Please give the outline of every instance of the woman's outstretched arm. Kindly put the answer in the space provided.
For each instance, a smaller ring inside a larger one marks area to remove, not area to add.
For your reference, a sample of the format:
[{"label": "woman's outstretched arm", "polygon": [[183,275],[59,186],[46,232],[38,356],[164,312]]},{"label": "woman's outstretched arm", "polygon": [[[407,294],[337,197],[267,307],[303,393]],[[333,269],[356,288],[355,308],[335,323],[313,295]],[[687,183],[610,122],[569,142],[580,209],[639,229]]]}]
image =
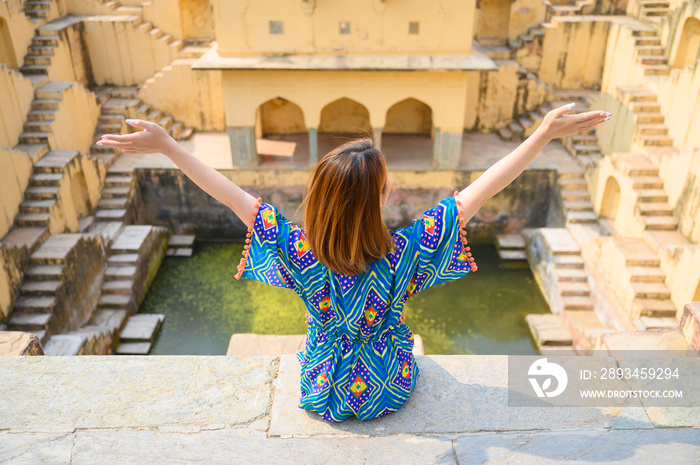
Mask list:
[{"label": "woman's outstretched arm", "polygon": [[464,222],[469,221],[485,202],[506,187],[519,176],[537,155],[552,139],[576,134],[589,129],[606,120],[610,114],[599,110],[586,112],[574,115],[565,115],[572,107],[567,105],[549,111],[541,125],[517,148],[494,164],[472,183],[458,194],[457,199],[461,204],[461,217]]},{"label": "woman's outstretched arm", "polygon": [[242,189],[223,175],[188,152],[159,125],[152,122],[137,119],[126,121],[131,125],[145,130],[123,135],[106,134],[98,144],[104,146],[115,147],[125,153],[162,153],[170,158],[182,171],[189,178],[203,190],[223,204],[227,206],[246,224],[255,213],[257,199]]}]

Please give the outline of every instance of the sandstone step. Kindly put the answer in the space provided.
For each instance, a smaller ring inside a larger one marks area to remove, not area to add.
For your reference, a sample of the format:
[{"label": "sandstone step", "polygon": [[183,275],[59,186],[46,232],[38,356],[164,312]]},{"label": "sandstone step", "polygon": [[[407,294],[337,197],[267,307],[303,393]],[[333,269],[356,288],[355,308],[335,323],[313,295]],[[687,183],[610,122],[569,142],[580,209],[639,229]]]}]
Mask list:
[{"label": "sandstone step", "polygon": [[55,280],[60,278],[63,272],[64,266],[62,265],[30,265],[27,269],[25,273],[25,277],[30,278],[36,280],[46,280],[50,281]]},{"label": "sandstone step", "polygon": [[564,201],[563,204],[565,210],[570,211],[593,211],[593,204],[588,200],[581,200],[577,201]]},{"label": "sandstone step", "polygon": [[170,126],[168,130],[170,135],[177,140],[180,136],[184,128],[184,124],[182,122],[176,121]]},{"label": "sandstone step", "polygon": [[135,279],[137,272],[137,268],[134,266],[108,266],[105,272],[105,280],[116,280]]},{"label": "sandstone step", "polygon": [[657,254],[641,239],[633,239],[623,239],[616,241],[615,246],[616,250],[624,257],[626,267],[645,266],[643,267],[659,266],[660,260]]},{"label": "sandstone step", "polygon": [[641,215],[650,216],[669,216],[673,214],[673,208],[666,202],[642,202],[636,204],[635,207],[636,211]]},{"label": "sandstone step", "polygon": [[571,336],[560,316],[549,313],[547,314],[530,314],[526,315],[526,321],[530,329],[530,331],[537,344],[538,348],[542,348],[554,346],[563,346],[572,345]]},{"label": "sandstone step", "polygon": [[142,246],[146,241],[153,228],[151,225],[130,225],[125,227],[117,238],[112,246],[112,252],[133,253],[138,253]]},{"label": "sandstone step", "polygon": [[631,283],[636,298],[655,299],[663,299],[667,298],[670,299],[671,293],[669,288],[662,282],[642,282],[636,281]]},{"label": "sandstone step", "polygon": [[664,123],[665,119],[664,115],[658,111],[653,111],[647,112],[644,111],[636,113],[637,123]]},{"label": "sandstone step", "polygon": [[104,282],[102,286],[102,294],[120,294],[127,295],[131,296],[133,292],[134,280],[110,280]]},{"label": "sandstone step", "polygon": [[665,282],[665,275],[659,266],[631,266],[627,268],[630,282]]},{"label": "sandstone step", "polygon": [[673,217],[669,216],[642,216],[641,218],[646,230],[673,230],[677,229],[678,225],[678,220]]},{"label": "sandstone step", "polygon": [[[635,113],[661,113],[661,107],[658,102],[646,101],[637,101],[635,102],[630,102],[628,105],[631,110]],[[652,43],[647,45],[653,45]]]},{"label": "sandstone step", "polygon": [[598,216],[592,211],[570,211],[566,213],[566,220],[571,223],[594,223],[598,221]]},{"label": "sandstone step", "polygon": [[510,261],[527,261],[527,254],[525,250],[514,250],[500,249],[499,252],[499,256],[501,260]]},{"label": "sandstone step", "polygon": [[8,323],[8,328],[11,330],[22,330],[26,329],[41,330],[47,330],[49,324],[53,316],[53,313],[42,313],[32,312],[16,311],[11,314]]},{"label": "sandstone step", "polygon": [[179,247],[169,247],[166,251],[166,256],[171,257],[190,257],[193,252],[193,248]]},{"label": "sandstone step", "polygon": [[102,198],[98,203],[98,208],[107,209],[115,209],[122,208],[122,209],[126,207],[129,199],[124,197],[115,197],[113,198]]},{"label": "sandstone step", "polygon": [[26,131],[21,133],[18,140],[22,143],[28,144],[49,143],[49,137],[51,136],[51,132],[28,132]]},{"label": "sandstone step", "polygon": [[103,188],[102,192],[102,196],[107,198],[120,197],[127,197],[131,191],[131,186],[122,186],[118,187],[107,187]]},{"label": "sandstone step", "polygon": [[659,317],[675,317],[677,310],[671,299],[654,299],[638,298],[634,300],[634,305],[640,316]]},{"label": "sandstone step", "polygon": [[584,269],[584,263],[582,257],[579,255],[556,255],[552,257],[552,261],[556,269],[557,268],[580,269]]},{"label": "sandstone step", "polygon": [[30,110],[27,116],[29,121],[53,121],[58,111],[54,109],[38,109],[36,110]]},{"label": "sandstone step", "polygon": [[562,282],[558,283],[559,288],[561,296],[575,296],[590,297],[590,288],[587,282],[573,281],[566,282]]},{"label": "sandstone step", "polygon": [[134,314],[128,319],[124,328],[120,334],[120,347],[122,342],[153,342],[157,333],[160,328],[165,316],[161,314]]},{"label": "sandstone step", "polygon": [[640,134],[651,135],[662,135],[667,134],[669,129],[667,125],[663,123],[656,122],[650,123],[640,123],[638,122],[636,126]]},{"label": "sandstone step", "polygon": [[563,310],[594,310],[594,303],[591,298],[586,296],[581,296],[570,295],[566,296],[562,296]]},{"label": "sandstone step", "polygon": [[27,133],[50,133],[54,131],[52,126],[54,122],[53,120],[29,120],[23,124],[23,130]]},{"label": "sandstone step", "polygon": [[131,302],[133,296],[129,294],[130,295],[118,294],[102,294],[99,300],[98,305],[103,308],[128,308]]},{"label": "sandstone step", "polygon": [[655,317],[643,316],[639,318],[645,329],[645,330],[652,329],[674,328],[679,326],[679,324],[675,317]]},{"label": "sandstone step", "polygon": [[20,211],[26,213],[51,213],[51,209],[57,202],[56,198],[52,198],[48,199],[39,199],[23,200],[20,204]]},{"label": "sandstone step", "polygon": [[581,269],[559,268],[555,268],[554,272],[557,278],[557,282],[587,282],[587,274]]},{"label": "sandstone step", "polygon": [[97,211],[95,217],[100,220],[107,220],[111,221],[120,220],[124,219],[127,213],[127,209],[110,208],[108,209],[101,209]]},{"label": "sandstone step", "polygon": [[25,191],[25,197],[29,199],[54,199],[57,195],[59,190],[59,186],[29,186]]},{"label": "sandstone step", "polygon": [[50,218],[50,213],[19,213],[15,218],[15,224],[20,227],[44,226],[48,226]]},{"label": "sandstone step", "polygon": [[587,185],[585,179],[577,177],[575,178],[560,178],[556,181],[562,190],[587,190]]},{"label": "sandstone step", "polygon": [[668,196],[665,190],[661,189],[639,189],[635,191],[637,198],[637,202],[652,203],[664,203],[668,201]]},{"label": "sandstone step", "polygon": [[59,183],[63,176],[63,173],[34,173],[29,178],[30,185],[41,186],[58,186]]},{"label": "sandstone step", "polygon": [[110,175],[105,178],[105,187],[118,187],[122,188],[127,187],[130,189],[135,179],[133,176],[120,176]]},{"label": "sandstone step", "polygon": [[33,162],[39,161],[45,154],[49,152],[49,144],[17,144],[12,150],[18,150],[24,154],[29,156]]},{"label": "sandstone step", "polygon": [[671,135],[665,134],[639,134],[638,138],[644,145],[659,146],[668,146],[673,145],[673,139]]},{"label": "sandstone step", "polygon": [[133,266],[138,262],[139,258],[139,254],[113,254],[108,257],[107,261],[109,266]]},{"label": "sandstone step", "polygon": [[51,312],[56,302],[55,296],[28,296],[22,295],[15,301],[14,308],[16,309],[20,309],[24,311],[37,312]]},{"label": "sandstone step", "polygon": [[596,144],[582,144],[580,145],[573,145],[573,148],[576,153],[576,154],[599,153],[600,153],[600,147]]},{"label": "sandstone step", "polygon": [[94,216],[88,215],[83,215],[85,216],[81,216],[78,220],[78,228],[79,232],[87,232],[90,227],[94,224],[94,220],[95,220]]},{"label": "sandstone step", "polygon": [[101,110],[103,114],[121,114],[126,115],[129,108],[136,107],[141,104],[141,99],[125,98],[111,98],[103,104]]},{"label": "sandstone step", "polygon": [[61,234],[53,234],[31,255],[30,259],[33,264],[44,265],[53,265],[62,264],[65,260],[68,254],[77,243],[83,238],[82,234],[76,233],[65,233]]},{"label": "sandstone step", "polygon": [[45,35],[47,36],[41,35],[43,36],[34,36],[31,40],[33,45],[38,46],[43,45],[47,46],[50,45],[57,46],[59,41],[60,41],[60,37],[53,35]]},{"label": "sandstone step", "polygon": [[586,190],[564,190],[560,193],[565,201],[590,201],[590,193]]},{"label": "sandstone step", "polygon": [[[168,240],[168,247],[189,247],[193,246],[196,237],[194,235],[172,234]],[[523,246],[524,248],[524,241]]]},{"label": "sandstone step", "polygon": [[542,228],[540,230],[545,242],[553,255],[580,255],[580,248],[566,228]]},{"label": "sandstone step", "polygon": [[121,341],[116,351],[116,354],[121,355],[147,355],[150,351],[152,346],[152,342],[143,342],[121,343]]},{"label": "sandstone step", "polygon": [[656,176],[629,176],[632,180],[633,184],[633,189],[663,189],[663,181],[660,177]]},{"label": "sandstone step", "polygon": [[86,335],[72,334],[58,334],[50,337],[44,348],[45,355],[50,356],[74,356],[80,354],[86,341],[87,337]]},{"label": "sandstone step", "polygon": [[54,294],[61,285],[61,281],[57,280],[25,280],[22,284],[20,289],[23,294],[40,295],[49,295]]},{"label": "sandstone step", "polygon": [[88,323],[92,325],[97,325],[109,328],[113,331],[121,331],[125,323],[128,316],[127,310],[121,309],[98,308],[90,319]]},{"label": "sandstone step", "polygon": [[665,63],[660,65],[643,65],[644,69],[644,75],[653,76],[662,75],[666,75],[670,73],[671,67]]},{"label": "sandstone step", "polygon": [[188,140],[194,133],[195,129],[191,127],[185,127],[176,138],[176,140]]}]

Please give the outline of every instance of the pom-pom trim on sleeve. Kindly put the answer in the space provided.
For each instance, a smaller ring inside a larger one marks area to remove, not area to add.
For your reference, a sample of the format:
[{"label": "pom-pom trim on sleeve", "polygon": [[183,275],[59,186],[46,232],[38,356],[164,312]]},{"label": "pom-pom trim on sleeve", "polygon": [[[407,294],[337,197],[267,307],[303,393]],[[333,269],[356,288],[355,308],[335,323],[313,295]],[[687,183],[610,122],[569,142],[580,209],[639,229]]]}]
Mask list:
[{"label": "pom-pom trim on sleeve", "polygon": [[462,244],[467,256],[470,263],[470,267],[471,271],[477,271],[478,268],[474,261],[466,238],[466,231],[465,229],[467,221],[463,219],[462,214],[462,207],[461,203],[457,197],[459,193],[458,191],[455,191],[454,196],[458,212],[459,226]]},{"label": "pom-pom trim on sleeve", "polygon": [[247,264],[248,253],[250,245],[252,238],[254,225],[262,203],[262,198],[258,197],[256,200],[256,205],[255,210],[252,214],[252,219],[248,223],[248,228],[246,236],[246,245],[244,246],[243,255],[237,268],[238,272],[235,276],[236,279],[239,280]]}]

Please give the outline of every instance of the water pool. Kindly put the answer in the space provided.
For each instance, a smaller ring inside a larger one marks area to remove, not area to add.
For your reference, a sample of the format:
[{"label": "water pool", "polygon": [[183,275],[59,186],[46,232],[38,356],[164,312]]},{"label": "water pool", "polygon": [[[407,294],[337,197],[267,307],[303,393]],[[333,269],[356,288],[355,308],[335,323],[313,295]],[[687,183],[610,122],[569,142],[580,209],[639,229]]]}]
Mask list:
[{"label": "water pool", "polygon": [[[140,313],[160,313],[166,316],[150,355],[225,355],[232,333],[285,334],[306,334],[305,306],[292,290],[270,286],[253,280],[234,278],[244,243],[196,241],[192,256],[187,258],[166,257],[163,262],[140,309]],[[436,285],[411,297],[405,305],[405,320],[412,331],[422,336],[426,354],[514,354],[527,355],[539,353],[533,343],[525,318],[527,313],[548,313],[549,308],[528,268],[504,267],[494,247],[490,245],[469,244],[479,267],[478,271],[455,281]]]}]

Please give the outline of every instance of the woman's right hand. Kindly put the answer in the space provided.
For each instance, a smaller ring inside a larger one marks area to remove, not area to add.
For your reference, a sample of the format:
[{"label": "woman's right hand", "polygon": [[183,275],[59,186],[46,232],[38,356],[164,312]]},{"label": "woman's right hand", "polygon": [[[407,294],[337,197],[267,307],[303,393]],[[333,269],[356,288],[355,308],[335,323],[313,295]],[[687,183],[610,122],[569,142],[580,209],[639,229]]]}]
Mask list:
[{"label": "woman's right hand", "polygon": [[573,109],[569,105],[565,105],[552,110],[546,114],[541,125],[545,132],[551,139],[574,135],[590,129],[607,120],[611,114],[603,111],[597,110],[571,115],[564,114]]},{"label": "woman's right hand", "polygon": [[114,147],[125,153],[136,153],[140,154],[159,153],[165,153],[172,142],[177,143],[166,131],[163,127],[153,122],[136,119],[127,119],[126,123],[138,128],[143,128],[144,130],[133,133],[120,135],[114,134],[107,134],[103,135],[101,140],[97,142],[98,145],[105,146]]}]

